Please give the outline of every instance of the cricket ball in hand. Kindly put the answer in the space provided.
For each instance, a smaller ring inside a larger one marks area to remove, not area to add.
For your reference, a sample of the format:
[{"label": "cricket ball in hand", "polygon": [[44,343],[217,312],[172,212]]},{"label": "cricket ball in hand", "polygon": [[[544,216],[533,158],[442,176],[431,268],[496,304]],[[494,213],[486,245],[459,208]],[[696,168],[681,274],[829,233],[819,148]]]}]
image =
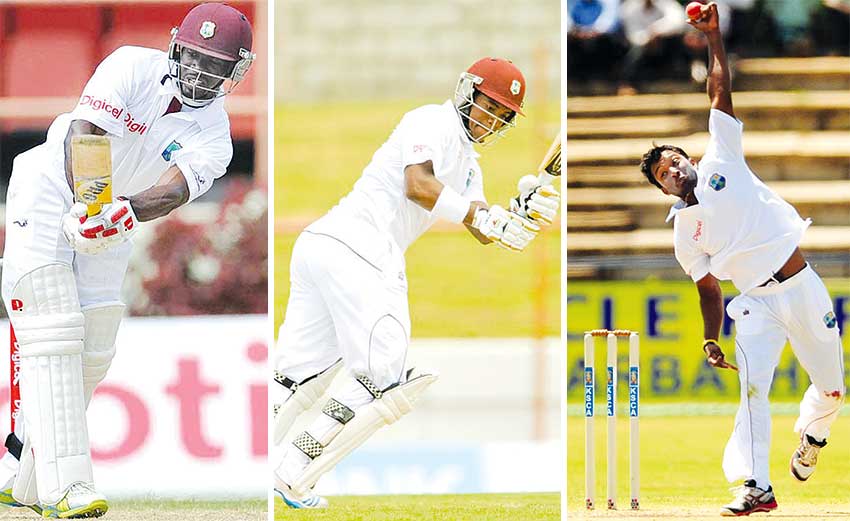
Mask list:
[{"label": "cricket ball in hand", "polygon": [[698,20],[701,16],[703,3],[695,1],[689,3],[686,7],[686,12],[688,16],[691,20]]}]

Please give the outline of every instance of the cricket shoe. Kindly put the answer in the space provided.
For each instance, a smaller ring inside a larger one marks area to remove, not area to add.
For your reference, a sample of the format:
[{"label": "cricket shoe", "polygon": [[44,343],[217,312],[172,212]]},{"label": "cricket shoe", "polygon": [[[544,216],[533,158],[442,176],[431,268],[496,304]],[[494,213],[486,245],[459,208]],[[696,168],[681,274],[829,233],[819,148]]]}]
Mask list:
[{"label": "cricket shoe", "polygon": [[92,485],[82,482],[76,482],[69,487],[64,497],[58,503],[49,505],[42,504],[42,518],[74,519],[81,518],[94,518],[103,516],[108,509],[107,499],[95,490]]},{"label": "cricket shoe", "polygon": [[771,485],[767,490],[760,489],[756,485],[756,481],[751,479],[744,482],[742,486],[732,489],[737,495],[735,499],[729,504],[722,507],[720,514],[723,516],[745,516],[757,512],[770,512],[778,507]]},{"label": "cricket shoe", "polygon": [[275,492],[281,497],[283,501],[288,507],[296,509],[323,509],[328,507],[328,500],[310,491],[306,496],[299,496],[292,490],[290,486],[275,476]]},{"label": "cricket shoe", "polygon": [[0,505],[17,508],[18,507],[23,507],[30,508],[38,514],[42,514],[42,508],[38,505],[27,505],[15,500],[12,494],[12,487],[15,477],[13,474],[0,490]]},{"label": "cricket shoe", "polygon": [[818,441],[810,435],[806,434],[801,437],[800,445],[794,452],[790,461],[790,470],[793,477],[800,481],[805,481],[811,476],[815,469],[820,449],[826,446],[826,440]]}]

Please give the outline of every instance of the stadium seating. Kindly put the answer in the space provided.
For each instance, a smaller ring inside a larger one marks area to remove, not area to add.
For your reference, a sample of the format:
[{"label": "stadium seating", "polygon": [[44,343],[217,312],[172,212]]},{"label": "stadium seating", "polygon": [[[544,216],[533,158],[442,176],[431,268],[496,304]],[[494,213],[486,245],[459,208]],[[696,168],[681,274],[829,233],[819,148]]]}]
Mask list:
[{"label": "stadium seating", "polygon": [[[654,142],[676,144],[698,159],[707,141],[708,100],[704,92],[680,92],[631,96],[584,96],[567,98],[568,165],[567,170],[568,278],[626,277],[637,272],[647,276],[682,276],[672,254],[672,228],[664,219],[673,200],[648,184],[638,169],[640,158]],[[735,113],[745,124],[744,145],[749,166],[802,214],[814,221],[802,245],[824,275],[847,276],[850,253],[850,167],[850,57],[819,57],[804,59],[779,58],[739,60],[733,95]]]},{"label": "stadium seating", "polygon": [[[138,45],[166,50],[170,39],[170,29],[179,24],[186,12],[195,3],[175,1],[157,3],[131,4],[116,2],[61,5],[33,4],[25,2],[0,5],[0,136],[18,130],[42,132],[59,110],[70,108],[99,61],[118,47],[124,45]],[[256,104],[228,100],[232,131],[235,140],[250,140],[254,137]],[[256,93],[253,72],[235,94],[246,99]],[[254,2],[230,3],[253,20],[255,12]],[[33,81],[33,77],[44,78],[44,70],[50,70],[52,81]]]},{"label": "stadium seating", "polygon": [[141,10],[136,6],[124,4],[118,4],[109,9],[110,19],[109,28],[100,41],[100,58],[105,57],[119,47],[126,45],[132,45],[166,50],[170,40],[170,30],[179,24],[187,9],[182,5],[157,5],[155,9],[147,9]]}]

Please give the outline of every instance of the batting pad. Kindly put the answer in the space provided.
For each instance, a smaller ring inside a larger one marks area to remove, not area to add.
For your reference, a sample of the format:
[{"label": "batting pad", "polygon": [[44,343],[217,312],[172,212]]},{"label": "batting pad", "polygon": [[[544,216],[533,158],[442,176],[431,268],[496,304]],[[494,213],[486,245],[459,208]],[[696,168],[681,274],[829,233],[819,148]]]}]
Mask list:
[{"label": "batting pad", "polygon": [[[74,277],[70,266],[63,264],[51,264],[36,269],[23,277],[12,291],[13,306],[10,318],[16,333],[21,355],[21,394],[28,441],[35,459],[36,481],[39,499],[42,503],[53,504],[61,500],[68,486],[77,481],[93,482],[83,392],[82,361],[84,330],[84,318],[80,309]],[[26,462],[22,461],[22,470]]]},{"label": "batting pad", "polygon": [[82,369],[85,403],[87,408],[96,387],[105,377],[115,354],[115,342],[125,307],[122,303],[115,302],[86,308],[82,310],[85,322],[85,334],[84,349],[82,355]]},{"label": "batting pad", "polygon": [[276,384],[286,386],[292,393],[275,414],[274,421],[273,441],[275,445],[281,444],[287,433],[299,415],[314,405],[326,392],[332,381],[343,365],[341,358],[327,369],[316,375],[305,380],[300,384],[290,381],[282,375],[276,372],[275,379]]},{"label": "batting pad", "polygon": [[20,503],[26,505],[33,505],[38,503],[38,498],[35,471],[35,461],[29,436],[25,436],[23,443],[18,471],[13,482],[12,491],[13,498]]},{"label": "batting pad", "polygon": [[385,425],[390,425],[412,410],[415,400],[439,377],[431,374],[422,374],[383,392],[381,397],[356,410],[352,419],[346,423],[336,436],[321,451],[320,455],[311,461],[291,486],[295,493],[303,496],[311,489],[322,475],[334,467],[339,461],[358,447],[380,428]]}]

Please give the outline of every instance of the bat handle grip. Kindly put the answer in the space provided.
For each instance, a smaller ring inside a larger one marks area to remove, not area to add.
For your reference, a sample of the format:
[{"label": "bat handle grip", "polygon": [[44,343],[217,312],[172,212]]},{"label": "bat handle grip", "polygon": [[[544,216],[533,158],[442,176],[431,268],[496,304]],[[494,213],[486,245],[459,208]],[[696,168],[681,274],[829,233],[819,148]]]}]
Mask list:
[{"label": "bat handle grip", "polygon": [[558,180],[558,176],[554,176],[545,171],[541,171],[538,175],[538,179],[541,186],[554,185],[557,178]]},{"label": "bat handle grip", "polygon": [[102,209],[103,205],[100,203],[95,203],[87,205],[87,215],[88,217],[92,217],[100,213]]}]

